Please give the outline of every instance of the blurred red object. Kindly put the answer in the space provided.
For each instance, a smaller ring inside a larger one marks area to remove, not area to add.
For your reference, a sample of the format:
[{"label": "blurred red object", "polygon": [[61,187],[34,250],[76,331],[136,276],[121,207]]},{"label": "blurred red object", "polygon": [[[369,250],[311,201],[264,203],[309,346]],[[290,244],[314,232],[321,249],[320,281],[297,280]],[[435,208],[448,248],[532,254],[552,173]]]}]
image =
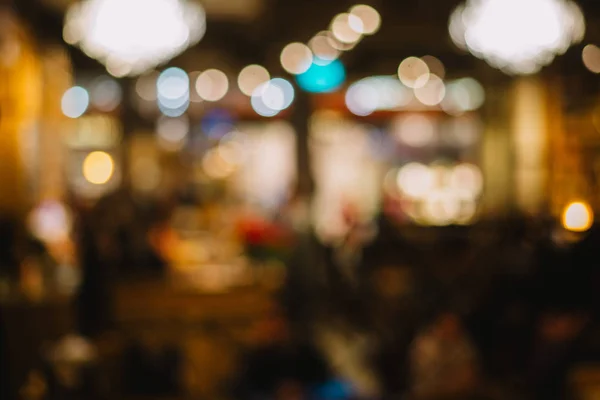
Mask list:
[{"label": "blurred red object", "polygon": [[247,217],[242,219],[238,222],[237,231],[239,236],[243,242],[250,246],[258,246],[272,248],[289,248],[293,243],[293,235],[291,231],[284,226],[263,218],[255,217]]}]

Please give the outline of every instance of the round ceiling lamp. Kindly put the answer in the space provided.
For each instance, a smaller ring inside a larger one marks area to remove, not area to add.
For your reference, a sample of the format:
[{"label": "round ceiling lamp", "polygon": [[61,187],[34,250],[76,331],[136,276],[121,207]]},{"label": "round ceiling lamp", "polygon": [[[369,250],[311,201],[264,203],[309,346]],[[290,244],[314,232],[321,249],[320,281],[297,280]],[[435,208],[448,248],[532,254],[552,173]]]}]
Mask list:
[{"label": "round ceiling lamp", "polygon": [[206,28],[206,18],[204,10],[199,4],[183,0],[86,0],[74,4],[67,10],[63,32],[63,38],[67,43],[78,46],[89,56],[105,64],[109,73],[118,77],[138,75],[168,61],[199,41],[204,35]]},{"label": "round ceiling lamp", "polygon": [[467,0],[464,4],[457,7],[451,16],[449,24],[450,34],[454,43],[458,46],[506,73],[526,75],[536,73],[543,67],[551,63],[557,55],[563,54],[571,45],[582,41],[585,31],[585,21],[581,9],[571,0]]}]

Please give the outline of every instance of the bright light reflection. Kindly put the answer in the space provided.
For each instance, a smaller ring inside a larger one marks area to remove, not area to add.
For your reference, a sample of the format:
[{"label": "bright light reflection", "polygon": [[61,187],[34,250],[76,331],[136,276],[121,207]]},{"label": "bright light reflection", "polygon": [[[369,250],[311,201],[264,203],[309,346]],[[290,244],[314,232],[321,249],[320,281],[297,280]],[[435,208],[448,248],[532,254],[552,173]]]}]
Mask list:
[{"label": "bright light reflection", "polygon": [[539,71],[542,67],[551,63],[556,55],[563,54],[571,44],[581,42],[585,32],[585,22],[582,12],[574,2],[567,0],[467,0],[464,5],[459,6],[453,13],[450,19],[449,28],[451,36],[456,45],[471,52],[475,56],[486,60],[490,65],[511,74],[531,74]]},{"label": "bright light reflection", "polygon": [[70,6],[66,14],[63,36],[68,43],[80,46],[87,55],[104,63],[110,73],[116,76],[137,75],[169,60],[200,40],[205,32],[205,14],[203,9],[198,3],[179,0],[89,0],[82,2],[77,2]]},{"label": "bright light reflection", "polygon": [[266,68],[255,64],[247,66],[243,69],[241,71],[238,77],[238,85],[242,93],[248,96],[251,96],[256,88],[270,79],[270,75]]},{"label": "bright light reflection", "polygon": [[108,153],[101,151],[95,151],[87,155],[84,161],[82,170],[84,178],[90,183],[98,185],[106,184],[112,176],[114,171],[114,162],[112,158]]},{"label": "bright light reflection", "polygon": [[307,71],[313,63],[313,56],[310,48],[302,43],[296,42],[289,44],[282,50],[280,60],[282,67],[289,73],[295,75],[301,74]]},{"label": "bright light reflection", "polygon": [[203,99],[207,101],[214,102],[221,100],[226,95],[229,88],[229,82],[225,73],[217,69],[210,69],[201,73],[198,77],[195,83],[195,88],[198,95]]},{"label": "bright light reflection", "polygon": [[565,209],[562,216],[562,223],[564,228],[573,232],[584,232],[590,229],[594,221],[594,215],[590,206],[584,202],[571,202]]},{"label": "bright light reflection", "polygon": [[70,118],[79,118],[85,113],[89,106],[90,98],[87,90],[82,87],[78,86],[74,86],[66,91],[63,95],[61,102],[62,111],[64,115]]}]

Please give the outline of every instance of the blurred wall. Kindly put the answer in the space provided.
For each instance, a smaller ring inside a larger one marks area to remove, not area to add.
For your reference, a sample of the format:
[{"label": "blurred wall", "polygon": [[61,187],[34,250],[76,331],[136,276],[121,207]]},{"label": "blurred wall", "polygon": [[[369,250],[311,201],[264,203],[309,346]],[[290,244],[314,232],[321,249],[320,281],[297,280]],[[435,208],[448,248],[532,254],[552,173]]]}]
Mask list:
[{"label": "blurred wall", "polygon": [[40,112],[41,100],[41,63],[35,49],[31,36],[19,21],[7,10],[0,8],[0,166],[0,213],[7,214],[20,214],[26,210],[26,199],[27,187],[24,180],[25,174],[23,158],[28,151],[25,145],[34,146],[31,136],[35,134],[35,125],[36,119]]}]

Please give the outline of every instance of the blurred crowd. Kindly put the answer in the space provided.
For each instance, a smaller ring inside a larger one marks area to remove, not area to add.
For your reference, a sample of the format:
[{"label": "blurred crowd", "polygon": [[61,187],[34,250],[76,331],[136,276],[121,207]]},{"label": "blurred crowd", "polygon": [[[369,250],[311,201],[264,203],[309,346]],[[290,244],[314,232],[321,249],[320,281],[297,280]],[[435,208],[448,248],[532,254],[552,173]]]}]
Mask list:
[{"label": "blurred crowd", "polygon": [[[352,220],[347,236],[335,244],[323,244],[309,231],[295,231],[294,250],[287,259],[287,278],[273,310],[255,323],[254,343],[243,351],[234,375],[222,386],[228,398],[241,399],[575,399],[572,378],[579,368],[600,363],[600,328],[598,324],[600,276],[596,249],[600,243],[599,227],[568,241],[558,241],[551,225],[522,218],[491,224],[434,229],[400,228],[383,216],[368,225]],[[82,279],[76,299],[79,338],[90,345],[111,327],[111,288],[116,275],[161,277],[166,264],[152,242],[152,232],[165,228],[166,214],[155,208],[144,210],[120,192],[88,209],[79,210],[77,232]],[[181,393],[180,377],[181,349],[174,348],[149,350],[133,342],[124,353],[124,390],[133,395],[174,396]],[[30,238],[24,241],[28,249],[16,245],[14,231],[5,223],[2,251],[2,265],[18,265],[23,253],[33,249],[42,255],[43,245]],[[90,398],[96,386],[87,384],[81,398]],[[87,378],[95,380],[94,369],[85,369]],[[131,268],[144,265],[140,271]]]}]

